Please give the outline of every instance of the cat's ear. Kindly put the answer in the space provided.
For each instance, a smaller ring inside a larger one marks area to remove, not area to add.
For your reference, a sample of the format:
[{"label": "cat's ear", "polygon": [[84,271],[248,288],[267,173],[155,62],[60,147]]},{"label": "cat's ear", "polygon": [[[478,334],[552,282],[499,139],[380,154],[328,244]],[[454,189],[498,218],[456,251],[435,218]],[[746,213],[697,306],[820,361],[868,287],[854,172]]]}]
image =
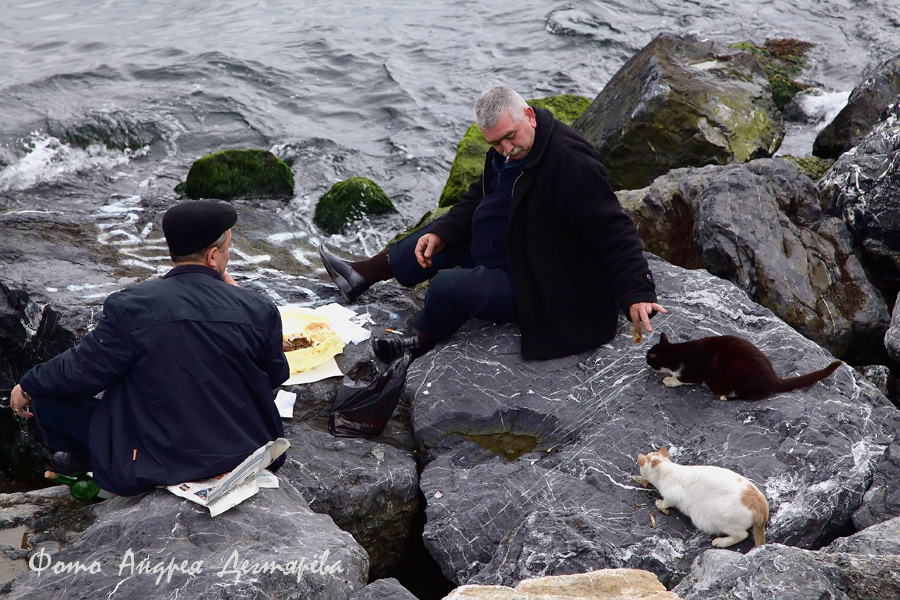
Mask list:
[{"label": "cat's ear", "polygon": [[647,463],[648,459],[646,455],[638,453],[638,463],[640,467],[642,467]]},{"label": "cat's ear", "polygon": [[667,335],[665,333],[661,333],[660,336],[660,343],[664,344],[668,344],[669,342]]},{"label": "cat's ear", "polygon": [[666,458],[669,458],[669,455],[667,447],[660,447],[659,452],[660,455]]}]

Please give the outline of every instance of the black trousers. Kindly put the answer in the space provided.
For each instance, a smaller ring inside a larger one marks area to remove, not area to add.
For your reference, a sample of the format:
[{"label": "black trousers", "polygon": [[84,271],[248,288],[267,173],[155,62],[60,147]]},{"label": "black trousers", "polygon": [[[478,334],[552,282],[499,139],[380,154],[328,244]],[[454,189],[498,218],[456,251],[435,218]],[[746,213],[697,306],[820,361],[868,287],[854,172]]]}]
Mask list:
[{"label": "black trousers", "polygon": [[55,451],[62,451],[85,457],[89,456],[89,437],[90,423],[96,408],[100,402],[98,397],[68,398],[52,396],[33,397],[32,410],[38,425],[44,434],[48,446]]},{"label": "black trousers", "polygon": [[389,246],[389,257],[392,270],[397,281],[408,288],[432,278],[427,292],[424,308],[415,315],[414,323],[417,330],[437,339],[443,339],[453,334],[471,317],[499,323],[514,322],[518,320],[517,305],[512,282],[508,270],[501,268],[489,268],[476,264],[468,248],[452,250],[446,249],[432,257],[432,266],[425,270],[415,259],[414,250],[419,238],[432,229],[430,224]]}]

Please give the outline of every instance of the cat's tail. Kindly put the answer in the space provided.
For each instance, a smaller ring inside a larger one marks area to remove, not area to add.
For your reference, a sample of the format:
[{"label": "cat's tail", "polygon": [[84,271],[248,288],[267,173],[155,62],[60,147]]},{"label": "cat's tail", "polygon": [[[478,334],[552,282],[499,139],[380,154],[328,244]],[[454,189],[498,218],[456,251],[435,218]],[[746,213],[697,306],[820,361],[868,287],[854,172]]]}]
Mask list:
[{"label": "cat's tail", "polygon": [[766,543],[765,536],[765,522],[761,523],[754,522],[751,529],[754,541],[754,546],[761,546]]},{"label": "cat's tail", "polygon": [[819,381],[823,380],[834,372],[842,363],[841,361],[835,361],[823,369],[800,376],[783,379],[781,379],[779,388],[776,392],[786,392],[810,386]]}]

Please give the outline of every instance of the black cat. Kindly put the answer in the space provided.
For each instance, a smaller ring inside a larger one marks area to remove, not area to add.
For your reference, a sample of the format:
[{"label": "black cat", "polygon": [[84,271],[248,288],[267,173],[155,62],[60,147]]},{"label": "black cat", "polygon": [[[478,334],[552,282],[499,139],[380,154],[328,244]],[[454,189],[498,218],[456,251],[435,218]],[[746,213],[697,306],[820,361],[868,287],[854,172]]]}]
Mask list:
[{"label": "black cat", "polygon": [[809,386],[829,376],[841,365],[841,361],[835,361],[823,369],[805,375],[783,379],[776,374],[769,359],[751,342],[735,336],[716,336],[680,343],[671,343],[663,332],[659,342],[647,352],[647,361],[650,367],[671,374],[662,381],[667,387],[674,387],[684,384],[705,384],[715,394],[724,400],[731,399],[758,400],[774,394]]}]

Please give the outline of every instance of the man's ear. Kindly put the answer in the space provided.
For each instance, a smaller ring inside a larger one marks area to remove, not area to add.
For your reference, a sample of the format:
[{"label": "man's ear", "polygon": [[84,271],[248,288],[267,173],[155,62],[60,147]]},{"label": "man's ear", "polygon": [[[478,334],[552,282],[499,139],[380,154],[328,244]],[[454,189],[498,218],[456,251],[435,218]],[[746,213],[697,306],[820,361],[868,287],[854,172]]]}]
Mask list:
[{"label": "man's ear", "polygon": [[208,266],[217,270],[218,266],[218,261],[220,260],[221,254],[220,250],[214,245],[208,249],[204,255],[204,263]]}]

